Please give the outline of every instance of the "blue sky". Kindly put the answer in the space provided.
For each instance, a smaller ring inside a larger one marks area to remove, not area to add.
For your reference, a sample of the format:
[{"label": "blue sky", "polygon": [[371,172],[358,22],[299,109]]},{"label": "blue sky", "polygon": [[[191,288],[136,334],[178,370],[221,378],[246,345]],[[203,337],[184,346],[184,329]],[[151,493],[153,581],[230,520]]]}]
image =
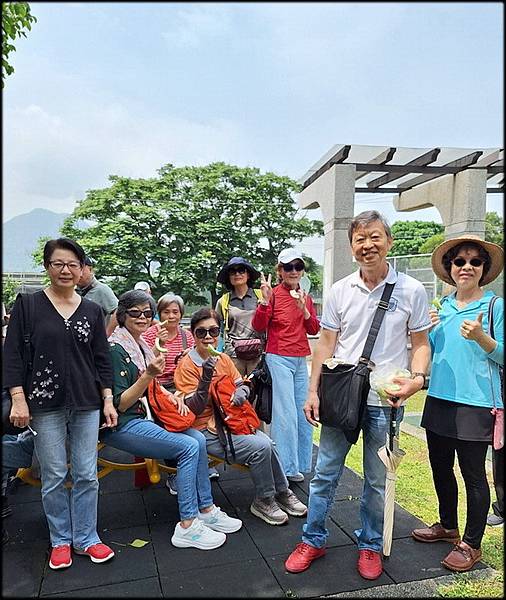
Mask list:
[{"label": "blue sky", "polygon": [[[11,62],[17,71],[7,79],[3,94],[3,221],[41,206],[59,212],[71,212],[86,190],[107,186],[109,174],[151,178],[163,164],[190,165],[221,160],[242,166],[255,166],[299,179],[334,144],[477,148],[503,147],[503,8],[501,3],[113,3],[32,3],[32,11],[38,20],[26,38],[18,40]],[[441,220],[435,208],[409,213],[395,213],[389,196],[356,196],[356,212],[377,207],[393,221],[400,219]],[[324,241],[309,240],[305,249],[318,257]],[[487,208],[502,213],[501,197],[490,195]],[[309,211],[307,215],[317,218],[320,211]]]}]

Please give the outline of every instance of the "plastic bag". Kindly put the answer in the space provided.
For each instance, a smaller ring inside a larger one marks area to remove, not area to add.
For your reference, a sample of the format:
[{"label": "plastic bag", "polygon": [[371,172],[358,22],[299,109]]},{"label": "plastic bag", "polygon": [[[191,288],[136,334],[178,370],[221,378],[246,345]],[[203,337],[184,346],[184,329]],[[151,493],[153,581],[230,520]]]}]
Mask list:
[{"label": "plastic bag", "polygon": [[379,366],[374,368],[370,376],[370,381],[371,389],[377,392],[381,399],[385,400],[389,397],[395,397],[396,392],[400,390],[400,385],[393,382],[393,378],[410,378],[411,374],[409,370],[399,368],[391,364]]}]

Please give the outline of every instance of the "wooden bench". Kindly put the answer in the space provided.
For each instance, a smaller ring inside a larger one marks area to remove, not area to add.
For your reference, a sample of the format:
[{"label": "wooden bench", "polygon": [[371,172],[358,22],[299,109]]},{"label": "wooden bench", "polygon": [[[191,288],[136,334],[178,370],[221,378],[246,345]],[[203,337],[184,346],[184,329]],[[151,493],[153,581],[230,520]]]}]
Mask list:
[{"label": "wooden bench", "polygon": [[[106,459],[99,456],[97,460],[98,476],[99,479],[115,471],[137,471],[142,469],[146,469],[151,483],[156,484],[160,482],[161,478],[161,472],[165,472],[173,474],[177,472],[177,468],[168,466],[162,461],[156,459],[146,458],[142,461],[129,463],[121,463]],[[16,476],[24,482],[33,486],[41,486],[40,480],[33,477],[32,471],[31,467],[18,469]],[[214,467],[226,461],[222,458],[209,454],[208,455],[210,467]],[[235,463],[229,466],[243,470],[248,471],[250,467]],[[106,447],[105,443],[99,442],[98,447],[98,451]],[[70,487],[72,483],[67,483],[65,487]]]}]

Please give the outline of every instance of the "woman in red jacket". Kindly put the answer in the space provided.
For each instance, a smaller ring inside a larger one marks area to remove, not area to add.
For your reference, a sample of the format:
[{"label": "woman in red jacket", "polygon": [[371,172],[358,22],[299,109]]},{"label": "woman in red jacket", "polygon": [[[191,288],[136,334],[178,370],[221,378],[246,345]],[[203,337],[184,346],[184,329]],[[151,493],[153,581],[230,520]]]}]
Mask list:
[{"label": "woman in red jacket", "polygon": [[320,327],[312,299],[300,286],[300,280],[304,273],[305,266],[301,253],[294,249],[285,249],[279,254],[277,269],[279,285],[272,289],[269,276],[267,280],[261,275],[261,287],[263,298],[259,303],[252,322],[252,327],[259,332],[267,331],[266,361],[271,373],[273,389],[272,417],[270,434],[276,445],[287,478],[292,481],[303,481],[305,473],[309,473],[311,469],[312,443],[312,428],[306,420],[303,412],[308,386],[308,375],[306,357],[311,354],[307,334],[316,335]]}]

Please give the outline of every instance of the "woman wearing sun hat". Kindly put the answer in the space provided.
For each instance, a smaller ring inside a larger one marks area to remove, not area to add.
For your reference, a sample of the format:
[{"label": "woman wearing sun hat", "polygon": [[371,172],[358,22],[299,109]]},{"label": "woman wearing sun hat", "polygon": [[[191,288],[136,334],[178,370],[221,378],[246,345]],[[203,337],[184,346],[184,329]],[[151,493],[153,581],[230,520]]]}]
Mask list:
[{"label": "woman wearing sun hat", "polygon": [[[504,254],[501,247],[470,234],[447,240],[435,249],[432,256],[432,267],[437,276],[446,283],[455,286],[456,290],[443,299],[441,310],[430,310],[432,326],[430,334],[432,353],[431,377],[421,423],[426,430],[430,462],[439,505],[439,522],[430,527],[413,530],[412,537],[421,542],[449,541],[456,544],[441,563],[448,569],[461,572],[470,570],[482,557],[480,546],[485,529],[490,500],[490,493],[485,470],[486,452],[493,439],[494,417],[491,411],[494,407],[503,408],[499,370],[504,360],[503,312],[505,303],[498,297],[493,307],[494,340],[489,334],[488,309],[494,294],[490,291],[484,291],[482,287],[497,278],[504,266]],[[466,488],[467,500],[466,526],[461,541],[458,527],[457,510],[458,490],[453,470],[456,453]]]}]

